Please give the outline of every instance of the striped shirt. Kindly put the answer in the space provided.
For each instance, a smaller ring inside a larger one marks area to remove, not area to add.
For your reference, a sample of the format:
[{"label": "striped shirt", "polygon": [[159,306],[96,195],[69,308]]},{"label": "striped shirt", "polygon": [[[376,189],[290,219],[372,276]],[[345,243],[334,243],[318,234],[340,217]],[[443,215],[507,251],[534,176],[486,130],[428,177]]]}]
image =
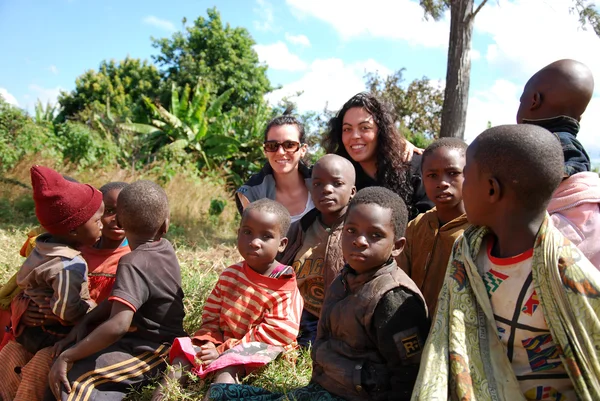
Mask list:
[{"label": "striped shirt", "polygon": [[303,306],[303,301],[298,289],[295,274],[283,275],[278,278],[264,276],[254,271],[244,261],[225,269],[205,303],[202,318],[202,326],[193,336],[194,343],[200,344],[207,341],[217,345],[217,350],[221,353],[241,343],[254,342],[261,342],[272,345],[277,345],[289,349],[293,347],[298,334],[300,318]]}]

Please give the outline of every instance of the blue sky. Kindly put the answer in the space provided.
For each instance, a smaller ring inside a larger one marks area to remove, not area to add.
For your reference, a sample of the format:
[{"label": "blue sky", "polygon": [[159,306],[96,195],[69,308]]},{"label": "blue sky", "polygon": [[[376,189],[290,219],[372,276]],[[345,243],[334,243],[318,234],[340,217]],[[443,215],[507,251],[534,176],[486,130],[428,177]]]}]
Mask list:
[{"label": "blue sky", "polygon": [[[372,0],[368,2],[353,0],[222,0],[216,4],[224,22],[247,28],[257,44],[255,48],[261,60],[270,66],[268,73],[272,83],[282,88],[267,96],[271,102],[300,90],[305,92],[297,99],[300,110],[337,109],[351,96],[364,88],[364,76],[369,70],[387,74],[404,67],[407,81],[424,76],[433,80],[433,85],[444,85],[449,22],[447,16],[439,22],[425,20],[416,0]],[[3,52],[0,68],[0,95],[30,111],[36,99],[55,101],[58,91],[73,89],[76,77],[88,69],[96,69],[103,59],[120,60],[127,56],[148,59],[156,52],[149,37],[165,37],[182,28],[182,17],[193,20],[215,5],[215,1],[185,0],[160,1],[22,0],[0,0],[0,48]],[[488,121],[497,124],[513,122],[522,87],[530,75],[548,63],[561,58],[575,58],[588,64],[600,83],[600,40],[592,32],[580,29],[576,16],[569,13],[570,0],[500,0],[488,2],[476,19],[472,55],[472,67],[469,114],[467,118],[467,140],[471,139],[484,129]],[[600,89],[596,89],[596,95],[583,118],[580,138],[595,159],[600,157]]]}]

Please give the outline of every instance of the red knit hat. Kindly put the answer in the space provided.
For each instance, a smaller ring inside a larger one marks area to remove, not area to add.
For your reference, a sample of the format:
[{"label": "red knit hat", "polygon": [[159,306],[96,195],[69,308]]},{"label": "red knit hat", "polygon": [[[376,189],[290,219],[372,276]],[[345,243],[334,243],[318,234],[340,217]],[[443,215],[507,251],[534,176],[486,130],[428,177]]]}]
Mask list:
[{"label": "red knit hat", "polygon": [[30,171],[33,189],[33,196],[35,204],[35,213],[42,226],[51,234],[64,235],[84,224],[97,212],[103,201],[102,193],[90,185],[71,182],[63,178],[61,174],[49,168],[41,166],[33,166]]}]

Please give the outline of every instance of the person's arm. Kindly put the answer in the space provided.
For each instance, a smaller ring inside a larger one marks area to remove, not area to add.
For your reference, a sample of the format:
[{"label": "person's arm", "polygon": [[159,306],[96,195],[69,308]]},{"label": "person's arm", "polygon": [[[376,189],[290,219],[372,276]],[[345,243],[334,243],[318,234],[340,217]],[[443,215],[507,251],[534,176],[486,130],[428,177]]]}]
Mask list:
[{"label": "person's arm", "polygon": [[192,338],[195,345],[202,345],[208,342],[217,345],[224,342],[223,334],[220,328],[221,304],[222,303],[221,286],[221,278],[220,278],[211,292],[204,305],[202,315],[202,325]]},{"label": "person's arm", "polygon": [[130,306],[120,302],[115,301],[112,305],[110,318],[99,326],[80,342],[60,354],[51,369],[49,376],[49,385],[56,398],[60,400],[60,384],[64,385],[66,392],[70,394],[71,388],[67,376],[68,367],[75,362],[94,354],[112,345],[128,332],[135,312]]},{"label": "person's arm", "polygon": [[[379,353],[386,359],[387,367],[391,375],[389,386],[391,390],[389,400],[410,400],[413,388],[418,374],[421,355],[429,329],[429,321],[424,303],[417,295],[401,288],[398,288],[387,293],[381,300],[377,306],[373,318],[373,323],[376,335]],[[376,378],[367,378],[366,382],[378,383]]]},{"label": "person's arm", "polygon": [[67,322],[75,323],[86,314],[91,307],[95,306],[94,302],[90,300],[86,301],[81,298],[81,288],[87,277],[87,267],[83,259],[74,259],[52,279],[53,295],[50,300],[50,306],[54,314],[59,318]]}]

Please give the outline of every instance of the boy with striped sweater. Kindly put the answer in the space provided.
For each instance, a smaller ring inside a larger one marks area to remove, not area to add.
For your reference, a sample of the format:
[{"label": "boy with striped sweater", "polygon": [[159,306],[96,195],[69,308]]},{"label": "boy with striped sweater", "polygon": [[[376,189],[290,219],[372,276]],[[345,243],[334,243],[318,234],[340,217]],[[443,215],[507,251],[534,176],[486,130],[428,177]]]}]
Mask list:
[{"label": "boy with striped sweater", "polygon": [[229,267],[221,275],[205,304],[202,317],[202,325],[192,338],[178,338],[171,349],[171,362],[179,369],[175,374],[183,385],[186,375],[181,375],[181,366],[204,378],[210,374],[214,383],[235,383],[252,369],[270,362],[282,351],[292,349],[296,344],[303,301],[298,289],[294,272],[291,267],[280,264],[275,258],[278,253],[284,250],[288,240],[285,236],[290,226],[290,214],[281,204],[269,199],[262,199],[252,203],[244,209],[238,235],[238,249],[244,261]]}]

